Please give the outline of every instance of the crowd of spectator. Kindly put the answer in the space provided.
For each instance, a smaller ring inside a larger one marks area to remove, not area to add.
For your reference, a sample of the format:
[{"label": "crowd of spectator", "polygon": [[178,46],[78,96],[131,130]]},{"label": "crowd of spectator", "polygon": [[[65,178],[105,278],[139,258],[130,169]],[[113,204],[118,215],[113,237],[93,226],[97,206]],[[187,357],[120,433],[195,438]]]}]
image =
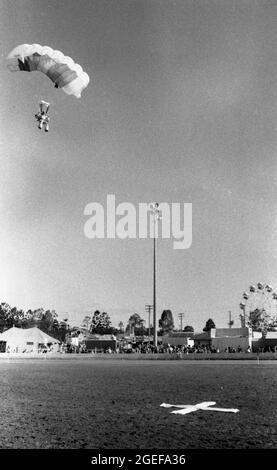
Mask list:
[{"label": "crowd of spectator", "polygon": [[[132,353],[145,354],[197,354],[228,353],[233,353],[252,352],[250,345],[247,349],[243,349],[239,344],[237,348],[228,346],[223,351],[211,345],[202,344],[190,346],[191,345],[178,345],[178,346],[167,344],[159,344],[155,347],[152,343],[130,343],[118,342],[115,348],[111,347],[101,348],[95,348],[91,350],[87,349],[85,344],[81,344],[78,346],[63,343],[60,348],[60,352],[67,353],[96,353],[119,354],[128,354]],[[259,353],[268,352],[277,352],[277,346],[273,347],[267,346],[258,350]]]},{"label": "crowd of spectator", "polygon": [[[93,353],[128,354],[132,353],[143,354],[196,354],[194,353],[201,354],[217,353],[222,352],[219,349],[209,345],[202,345],[204,344],[189,346],[191,345],[181,345],[175,346],[168,344],[158,344],[158,346],[155,346],[151,343],[146,343],[132,344],[119,344],[114,350],[111,348],[101,349],[97,349],[90,351]],[[236,350],[229,348],[224,351],[224,352],[242,352],[240,347]],[[83,350],[81,351],[74,351],[77,352],[88,352]]]}]

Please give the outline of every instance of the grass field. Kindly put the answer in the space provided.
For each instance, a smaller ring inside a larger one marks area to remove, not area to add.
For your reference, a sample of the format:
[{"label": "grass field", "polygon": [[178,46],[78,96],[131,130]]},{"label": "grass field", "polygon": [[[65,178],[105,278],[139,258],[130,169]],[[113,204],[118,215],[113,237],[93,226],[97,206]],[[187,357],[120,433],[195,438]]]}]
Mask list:
[{"label": "grass field", "polygon": [[[86,361],[80,359],[47,361],[29,360],[0,361],[1,425],[1,449],[168,449],[277,449],[276,425],[277,365],[275,361],[170,361],[124,361],[108,360]],[[164,402],[175,404],[195,404],[203,401],[215,401],[217,407],[238,408],[239,412],[235,414],[200,410],[184,416],[171,414],[169,410],[159,406]]]}]

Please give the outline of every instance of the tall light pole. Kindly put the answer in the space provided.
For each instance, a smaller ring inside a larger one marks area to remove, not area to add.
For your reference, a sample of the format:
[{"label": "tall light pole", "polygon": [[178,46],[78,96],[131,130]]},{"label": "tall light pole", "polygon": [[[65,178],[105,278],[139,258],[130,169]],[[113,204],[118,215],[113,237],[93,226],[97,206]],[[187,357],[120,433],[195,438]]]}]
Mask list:
[{"label": "tall light pole", "polygon": [[[153,305],[151,305],[147,304],[146,306],[145,304],[145,309],[147,313],[148,311],[148,335],[149,337],[150,338],[150,318],[151,310],[153,309]],[[149,341],[151,340],[149,339]]]},{"label": "tall light pole", "polygon": [[150,209],[153,219],[153,330],[154,328],[153,339],[154,347],[157,347],[157,329],[156,306],[156,225],[157,221],[161,219],[161,212],[159,208],[159,204],[157,202],[155,203],[150,204]]}]

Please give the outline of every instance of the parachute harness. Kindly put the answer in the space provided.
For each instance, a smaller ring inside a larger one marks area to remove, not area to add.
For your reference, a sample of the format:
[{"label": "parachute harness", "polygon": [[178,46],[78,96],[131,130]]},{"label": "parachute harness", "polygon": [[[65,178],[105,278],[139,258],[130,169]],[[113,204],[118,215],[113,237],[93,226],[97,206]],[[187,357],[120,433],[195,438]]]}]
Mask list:
[{"label": "parachute harness", "polygon": [[50,106],[50,103],[43,101],[41,101],[39,107],[40,105],[40,110],[35,116],[35,117],[39,123],[37,127],[41,130],[44,125],[44,127],[45,132],[49,132],[49,124],[50,118],[47,114]]}]

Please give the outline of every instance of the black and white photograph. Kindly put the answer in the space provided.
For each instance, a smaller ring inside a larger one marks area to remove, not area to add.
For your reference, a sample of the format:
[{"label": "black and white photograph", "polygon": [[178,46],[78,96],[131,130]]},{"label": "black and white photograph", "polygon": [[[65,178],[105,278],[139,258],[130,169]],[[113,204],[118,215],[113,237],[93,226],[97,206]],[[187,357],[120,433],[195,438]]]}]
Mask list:
[{"label": "black and white photograph", "polygon": [[197,464],[223,469],[227,461],[236,466],[243,454],[252,468],[277,447],[277,0],[0,0],[0,48],[1,52],[0,99],[0,452],[17,465],[59,464],[124,469],[139,466],[196,468]]}]

